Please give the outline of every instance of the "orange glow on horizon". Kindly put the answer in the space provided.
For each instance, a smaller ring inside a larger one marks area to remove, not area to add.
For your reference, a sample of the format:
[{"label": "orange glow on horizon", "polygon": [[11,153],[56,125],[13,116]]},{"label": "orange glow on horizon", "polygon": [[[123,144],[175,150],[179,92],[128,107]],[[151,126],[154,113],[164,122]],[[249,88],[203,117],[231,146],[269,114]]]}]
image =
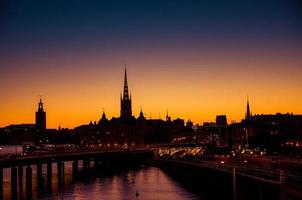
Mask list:
[{"label": "orange glow on horizon", "polygon": [[[34,123],[35,111],[37,110],[38,94],[42,94],[47,120],[47,128],[58,128],[58,126],[71,128],[94,121],[99,121],[104,107],[108,119],[119,117],[120,107],[120,95],[123,85],[123,64],[120,60],[125,59],[127,64],[129,89],[133,97],[132,107],[133,113],[137,118],[141,105],[147,118],[165,118],[167,110],[173,119],[178,117],[186,120],[190,119],[195,123],[201,124],[206,121],[214,121],[217,114],[227,114],[228,122],[239,121],[244,117],[247,94],[250,98],[251,109],[254,114],[270,113],[274,115],[277,111],[283,113],[292,112],[296,114],[302,113],[301,101],[302,97],[301,90],[302,80],[300,79],[302,62],[298,55],[292,54],[281,57],[254,55],[252,59],[250,56],[237,54],[238,58],[233,55],[199,57],[195,55],[184,55],[176,60],[177,55],[166,55],[165,60],[160,51],[157,55],[151,56],[144,60],[139,57],[126,58],[122,56],[114,61],[109,55],[107,59],[100,60],[93,56],[72,59],[64,57],[48,60],[48,58],[23,60],[23,66],[30,66],[35,70],[14,70],[14,76],[7,72],[7,76],[3,76],[5,85],[1,86],[2,99],[0,105],[0,127],[20,123]],[[39,66],[45,63],[48,71],[39,71]],[[11,67],[21,65],[18,60],[10,62]],[[245,66],[244,70],[241,66]]]}]

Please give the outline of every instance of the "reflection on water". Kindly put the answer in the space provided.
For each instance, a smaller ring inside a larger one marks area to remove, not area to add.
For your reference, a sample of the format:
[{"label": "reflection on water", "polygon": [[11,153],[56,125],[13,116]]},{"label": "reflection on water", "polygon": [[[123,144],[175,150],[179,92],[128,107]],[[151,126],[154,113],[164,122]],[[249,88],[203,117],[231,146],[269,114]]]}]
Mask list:
[{"label": "reflection on water", "polygon": [[[174,200],[199,199],[199,197],[189,192],[176,182],[173,180],[157,167],[148,167],[106,176],[93,176],[94,178],[83,179],[73,182],[72,179],[71,162],[65,162],[65,186],[59,190],[55,163],[52,166],[53,175],[51,192],[44,191],[39,193],[37,191],[36,181],[33,181],[33,189],[32,198],[35,199],[51,200],[58,199],[73,199],[80,200],[84,199],[129,200],[139,199],[146,200]],[[10,182],[10,169],[4,169],[4,199],[11,199]],[[21,188],[22,195],[18,194],[18,199],[26,199],[25,184],[25,180],[23,180],[24,185],[18,188],[19,193]],[[46,181],[46,165],[43,165],[43,177]],[[33,170],[33,180],[36,180],[35,166],[32,166]],[[24,168],[24,174],[25,172],[25,166]]]},{"label": "reflection on water", "polygon": [[14,154],[18,154],[22,153],[22,145],[0,145],[0,155]]}]

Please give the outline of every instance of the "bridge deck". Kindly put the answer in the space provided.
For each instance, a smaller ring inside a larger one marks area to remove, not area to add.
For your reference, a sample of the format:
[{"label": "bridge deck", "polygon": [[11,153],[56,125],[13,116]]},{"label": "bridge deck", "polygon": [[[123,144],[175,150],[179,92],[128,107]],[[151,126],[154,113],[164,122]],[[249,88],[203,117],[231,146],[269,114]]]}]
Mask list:
[{"label": "bridge deck", "polygon": [[116,156],[143,155],[149,154],[153,154],[153,151],[148,149],[134,149],[132,150],[126,149],[124,150],[107,150],[93,151],[89,151],[79,152],[81,151],[73,152],[67,152],[69,153],[59,152],[55,153],[55,152],[45,154],[37,155],[22,156],[18,156],[8,159],[4,159],[0,160],[0,167],[4,168],[9,167],[21,165],[30,165],[40,163],[52,162],[61,161],[68,161],[85,159],[104,158],[111,158]]}]

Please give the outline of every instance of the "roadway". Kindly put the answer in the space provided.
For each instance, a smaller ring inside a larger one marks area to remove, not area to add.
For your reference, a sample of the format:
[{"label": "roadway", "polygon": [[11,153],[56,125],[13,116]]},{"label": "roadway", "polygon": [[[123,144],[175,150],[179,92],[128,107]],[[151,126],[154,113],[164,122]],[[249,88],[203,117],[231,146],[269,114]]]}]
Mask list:
[{"label": "roadway", "polygon": [[108,158],[118,156],[132,155],[153,154],[153,151],[149,149],[137,148],[126,148],[122,149],[112,148],[74,148],[72,149],[65,149],[57,150],[46,152],[35,153],[24,155],[19,154],[19,155],[2,156],[0,160],[0,167],[4,168],[9,167],[21,165],[31,165],[39,163],[53,162],[62,161],[68,161],[85,159],[104,158]]}]

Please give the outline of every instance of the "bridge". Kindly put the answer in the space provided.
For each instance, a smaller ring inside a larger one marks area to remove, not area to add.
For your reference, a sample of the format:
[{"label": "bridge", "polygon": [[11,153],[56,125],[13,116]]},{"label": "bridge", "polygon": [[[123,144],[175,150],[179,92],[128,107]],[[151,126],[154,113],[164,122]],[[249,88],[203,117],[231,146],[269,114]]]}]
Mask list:
[{"label": "bridge", "polygon": [[34,155],[13,155],[0,160],[0,200],[3,193],[3,168],[11,168],[11,195],[12,199],[15,199],[17,194],[17,188],[23,187],[23,168],[26,167],[25,174],[26,193],[29,198],[31,196],[33,181],[33,177],[32,166],[36,166],[37,181],[38,191],[43,186],[42,165],[46,165],[47,181],[47,188],[51,189],[52,185],[52,178],[53,170],[52,165],[56,164],[58,184],[60,188],[64,182],[64,162],[68,161],[72,161],[72,176],[77,177],[79,170],[79,161],[82,161],[82,171],[85,171],[91,168],[91,164],[92,162],[94,167],[105,165],[104,167],[109,168],[112,166],[117,164],[126,165],[130,162],[148,158],[153,158],[153,150],[138,148],[133,149],[77,149],[62,151],[56,151]]}]

